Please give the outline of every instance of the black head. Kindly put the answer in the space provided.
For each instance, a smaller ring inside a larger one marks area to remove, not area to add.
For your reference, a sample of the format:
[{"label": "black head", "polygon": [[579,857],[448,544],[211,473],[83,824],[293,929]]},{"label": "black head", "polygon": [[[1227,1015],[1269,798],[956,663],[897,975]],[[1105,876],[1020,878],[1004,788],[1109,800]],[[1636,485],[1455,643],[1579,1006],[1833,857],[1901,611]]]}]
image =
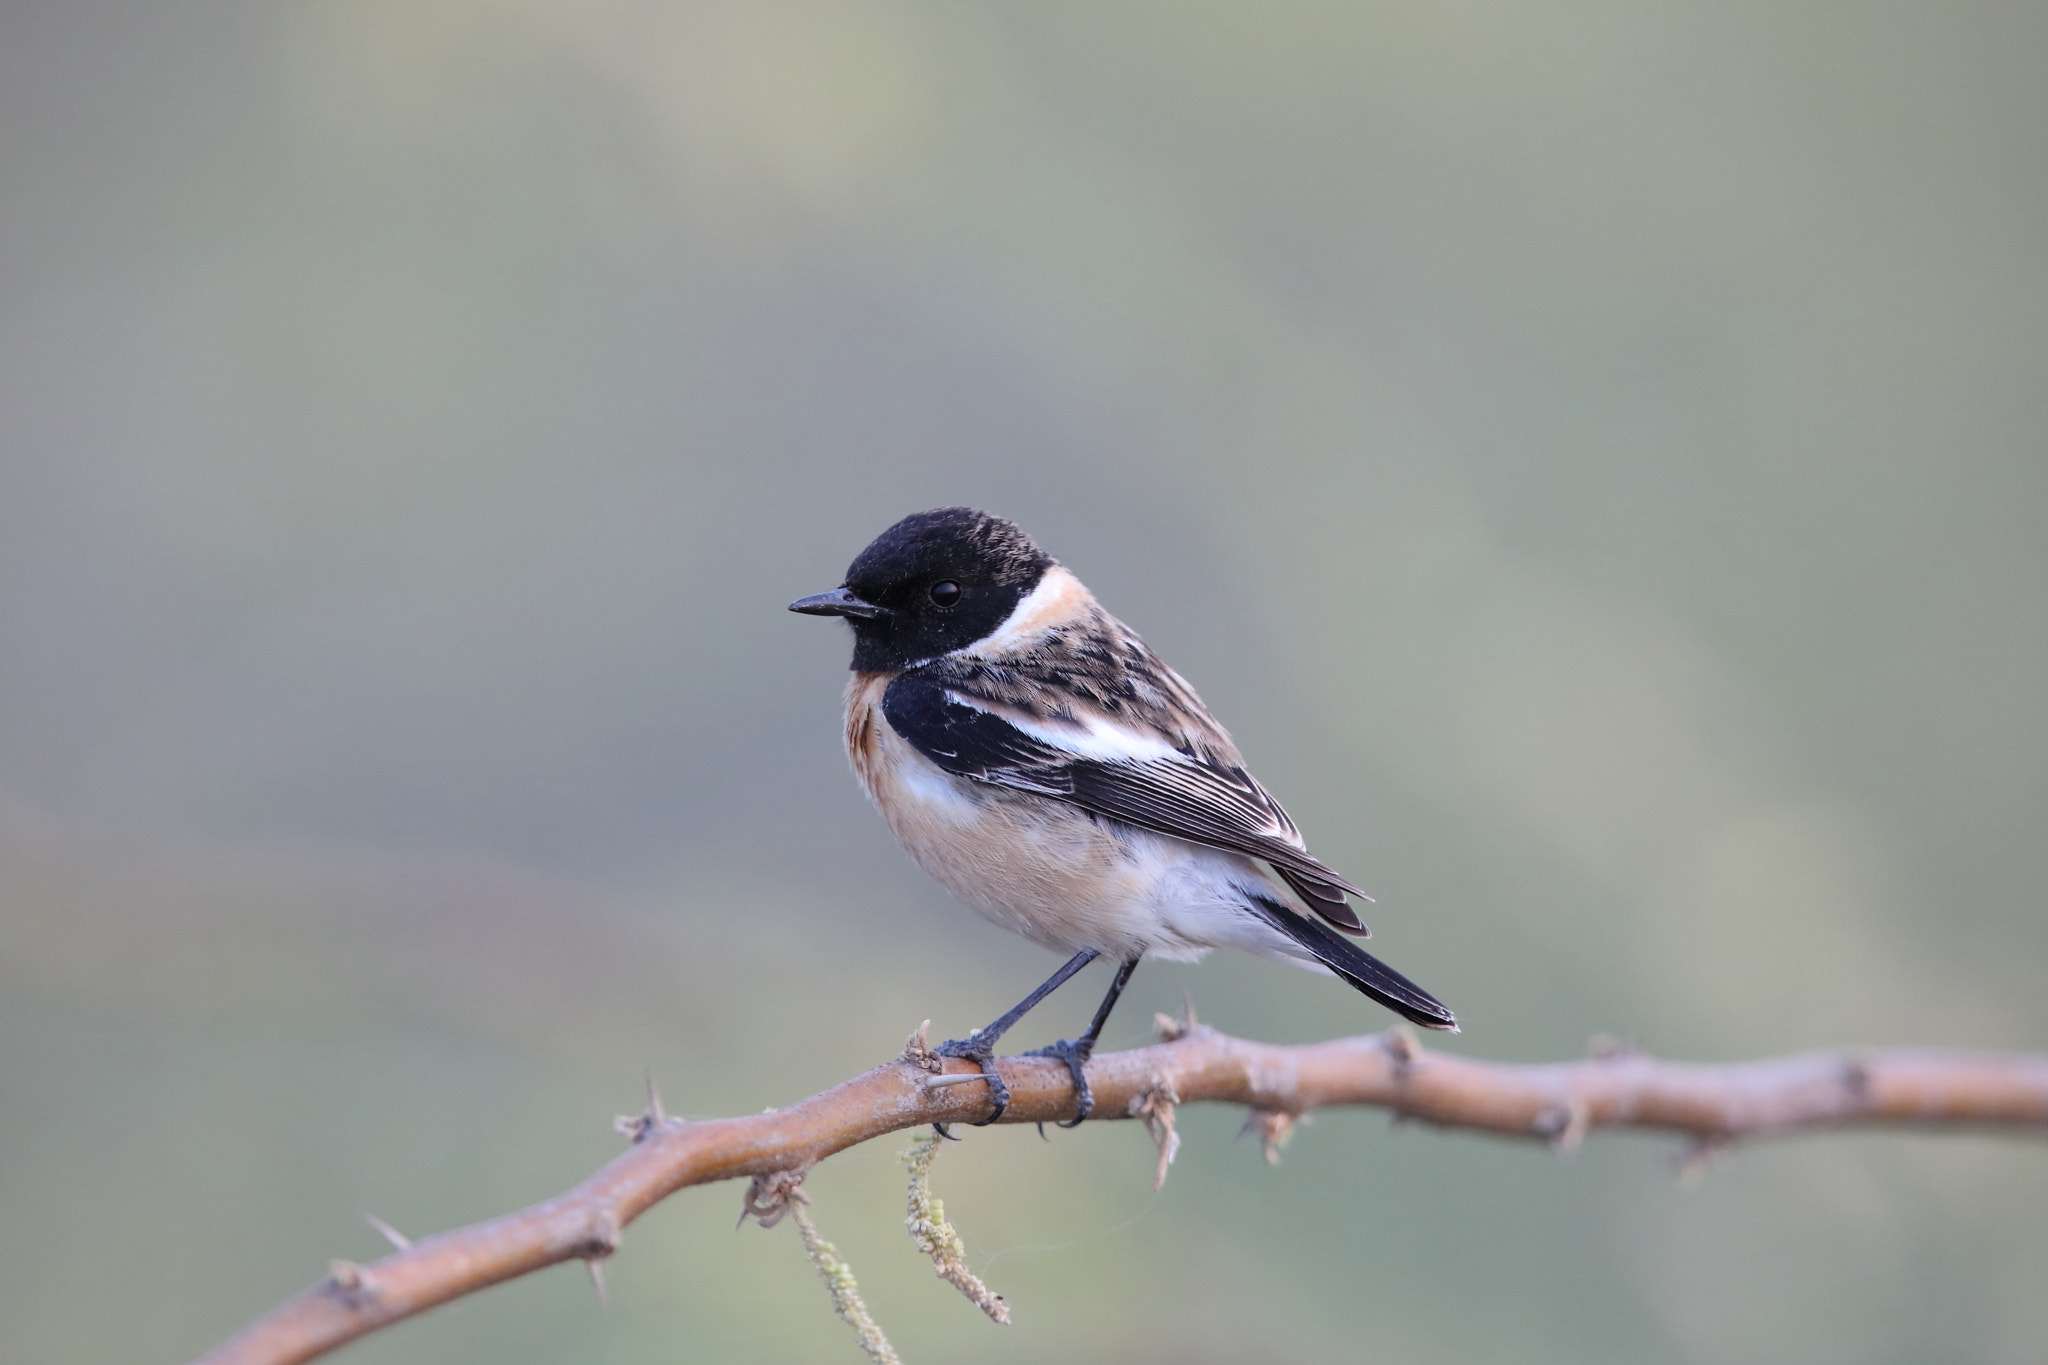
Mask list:
[{"label": "black head", "polygon": [[856,639],[852,667],[863,672],[900,669],[969,645],[994,632],[1055,562],[1011,522],[973,509],[953,507],[912,514],[886,530],[851,563],[843,587],[791,603],[790,610],[807,614],[843,616],[853,625]]}]

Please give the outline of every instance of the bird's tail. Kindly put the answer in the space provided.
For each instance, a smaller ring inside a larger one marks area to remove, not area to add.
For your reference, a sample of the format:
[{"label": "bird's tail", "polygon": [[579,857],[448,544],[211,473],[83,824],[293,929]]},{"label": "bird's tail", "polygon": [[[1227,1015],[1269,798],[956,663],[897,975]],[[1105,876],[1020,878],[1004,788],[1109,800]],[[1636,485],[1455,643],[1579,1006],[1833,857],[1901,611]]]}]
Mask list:
[{"label": "bird's tail", "polygon": [[1430,994],[1319,921],[1302,915],[1272,900],[1254,896],[1254,908],[1259,915],[1353,987],[1413,1023],[1426,1028],[1458,1031],[1455,1015]]}]

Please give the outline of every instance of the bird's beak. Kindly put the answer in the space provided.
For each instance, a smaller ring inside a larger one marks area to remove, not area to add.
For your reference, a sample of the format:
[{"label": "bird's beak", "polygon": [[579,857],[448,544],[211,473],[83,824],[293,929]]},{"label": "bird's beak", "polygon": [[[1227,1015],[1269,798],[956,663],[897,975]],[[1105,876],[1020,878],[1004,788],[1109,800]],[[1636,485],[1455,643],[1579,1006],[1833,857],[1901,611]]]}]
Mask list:
[{"label": "bird's beak", "polygon": [[866,601],[843,587],[805,597],[789,604],[789,611],[803,614],[871,619],[890,614],[888,609]]}]

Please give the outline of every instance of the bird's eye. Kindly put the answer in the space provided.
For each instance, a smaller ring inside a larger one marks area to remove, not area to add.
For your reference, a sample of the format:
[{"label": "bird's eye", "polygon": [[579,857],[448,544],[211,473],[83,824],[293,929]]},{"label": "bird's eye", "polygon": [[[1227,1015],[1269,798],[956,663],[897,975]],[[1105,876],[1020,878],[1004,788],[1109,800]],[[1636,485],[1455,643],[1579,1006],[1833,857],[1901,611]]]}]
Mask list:
[{"label": "bird's eye", "polygon": [[929,597],[934,604],[943,607],[951,606],[958,601],[962,593],[961,585],[951,580],[942,580],[932,585],[929,590]]}]

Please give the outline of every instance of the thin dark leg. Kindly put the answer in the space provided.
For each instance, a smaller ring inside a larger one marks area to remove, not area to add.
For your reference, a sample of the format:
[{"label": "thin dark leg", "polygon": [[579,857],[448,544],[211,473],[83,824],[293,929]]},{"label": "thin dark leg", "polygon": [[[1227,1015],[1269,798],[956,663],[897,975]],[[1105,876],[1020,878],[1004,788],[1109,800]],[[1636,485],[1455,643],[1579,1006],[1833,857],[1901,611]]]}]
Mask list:
[{"label": "thin dark leg", "polygon": [[[1097,950],[1084,950],[1078,953],[1049,978],[1015,1006],[991,1024],[973,1034],[974,1038],[992,1045],[1027,1013],[1055,990],[1099,956]],[[950,1053],[946,1055],[966,1055],[957,1053]]]},{"label": "thin dark leg", "polygon": [[1134,959],[1121,963],[1106,994],[1082,1039],[1078,1040],[1092,1050],[1113,1009],[1134,973],[1139,960]]},{"label": "thin dark leg", "polygon": [[[994,1044],[1036,1005],[1100,955],[1096,950],[1084,950],[1078,953],[1042,984],[1010,1010],[986,1027],[971,1034],[965,1039],[955,1039],[940,1043],[935,1050],[941,1055],[964,1057],[975,1061],[985,1076],[993,1108],[989,1116],[972,1126],[994,1124],[1008,1107],[1010,1092],[993,1065]],[[1107,1001],[1094,1027],[1098,1029],[1107,1009]],[[1120,978],[1116,989],[1120,991],[1126,972]]]},{"label": "thin dark leg", "polygon": [[1086,1032],[1078,1039],[1060,1041],[1027,1054],[1059,1057],[1067,1063],[1076,1093],[1077,1114],[1073,1120],[1059,1122],[1061,1128],[1075,1128],[1092,1114],[1093,1098],[1083,1069],[1114,1007],[1138,965],[1137,958],[1122,963]]}]

